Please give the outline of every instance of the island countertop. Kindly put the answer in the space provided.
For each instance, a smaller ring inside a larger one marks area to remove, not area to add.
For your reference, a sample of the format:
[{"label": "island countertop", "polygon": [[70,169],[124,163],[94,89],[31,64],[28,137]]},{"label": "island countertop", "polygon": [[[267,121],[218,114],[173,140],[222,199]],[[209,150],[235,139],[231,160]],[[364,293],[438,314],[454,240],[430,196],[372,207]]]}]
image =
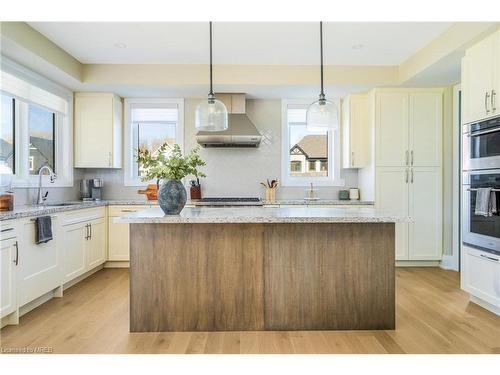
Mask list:
[{"label": "island countertop", "polygon": [[408,219],[372,208],[319,208],[311,207],[305,208],[285,207],[233,207],[221,208],[205,207],[189,208],[185,207],[179,215],[165,215],[160,208],[151,208],[132,213],[115,219],[116,223],[124,223],[145,224],[149,223],[158,224],[164,223],[169,224],[198,223],[313,223],[392,223],[403,222]]}]

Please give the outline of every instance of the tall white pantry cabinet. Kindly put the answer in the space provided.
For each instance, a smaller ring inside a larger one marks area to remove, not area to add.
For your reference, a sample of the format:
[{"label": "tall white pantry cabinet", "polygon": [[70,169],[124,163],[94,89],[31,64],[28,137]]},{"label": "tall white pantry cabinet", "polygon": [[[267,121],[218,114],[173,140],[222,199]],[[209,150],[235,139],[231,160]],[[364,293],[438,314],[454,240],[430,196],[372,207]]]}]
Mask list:
[{"label": "tall white pantry cabinet", "polygon": [[436,261],[442,259],[442,139],[443,117],[442,103],[443,90],[433,89],[374,89],[369,95],[372,156],[372,166],[366,170],[361,172],[360,185],[368,197],[374,199],[376,208],[409,218],[408,222],[396,224],[396,261]]}]

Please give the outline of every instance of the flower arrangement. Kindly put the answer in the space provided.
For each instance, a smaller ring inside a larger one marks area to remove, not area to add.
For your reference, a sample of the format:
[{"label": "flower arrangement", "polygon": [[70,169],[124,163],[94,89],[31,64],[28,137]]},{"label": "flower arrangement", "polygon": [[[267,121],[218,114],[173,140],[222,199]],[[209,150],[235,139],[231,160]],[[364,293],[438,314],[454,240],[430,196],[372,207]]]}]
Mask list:
[{"label": "flower arrangement", "polygon": [[[161,180],[174,180],[179,181],[183,178],[189,175],[194,175],[197,179],[207,176],[197,168],[207,165],[199,156],[199,147],[192,149],[187,155],[183,155],[178,144],[171,146],[166,141],[158,149],[155,157],[148,149],[144,148],[137,150],[137,160],[144,168],[146,172],[141,178],[144,181],[156,179],[158,183]],[[173,151],[167,157],[166,152],[169,148]]]}]

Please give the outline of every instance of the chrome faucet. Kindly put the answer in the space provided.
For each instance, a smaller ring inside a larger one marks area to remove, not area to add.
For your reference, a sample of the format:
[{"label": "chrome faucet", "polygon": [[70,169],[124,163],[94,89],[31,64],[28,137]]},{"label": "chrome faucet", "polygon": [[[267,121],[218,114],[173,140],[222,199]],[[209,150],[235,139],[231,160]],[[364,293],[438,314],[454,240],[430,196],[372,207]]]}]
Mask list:
[{"label": "chrome faucet", "polygon": [[37,205],[43,204],[47,198],[48,194],[48,190],[42,197],[42,175],[44,170],[48,170],[50,178],[50,183],[54,183],[55,180],[57,176],[54,172],[49,166],[45,165],[40,168],[38,175],[39,177],[38,184]]}]

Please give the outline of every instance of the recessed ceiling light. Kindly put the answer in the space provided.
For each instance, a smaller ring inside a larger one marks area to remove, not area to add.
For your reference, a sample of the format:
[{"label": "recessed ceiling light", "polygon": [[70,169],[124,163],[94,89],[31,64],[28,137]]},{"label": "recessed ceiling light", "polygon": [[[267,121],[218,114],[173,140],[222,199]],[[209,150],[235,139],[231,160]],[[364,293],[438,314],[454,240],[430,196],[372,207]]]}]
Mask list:
[{"label": "recessed ceiling light", "polygon": [[362,44],[354,44],[356,45],[352,45],[352,49],[355,50],[359,50],[363,48],[365,46]]},{"label": "recessed ceiling light", "polygon": [[120,43],[116,43],[113,45],[117,48],[118,48],[122,49],[127,47],[128,46],[124,43],[118,42]]}]

